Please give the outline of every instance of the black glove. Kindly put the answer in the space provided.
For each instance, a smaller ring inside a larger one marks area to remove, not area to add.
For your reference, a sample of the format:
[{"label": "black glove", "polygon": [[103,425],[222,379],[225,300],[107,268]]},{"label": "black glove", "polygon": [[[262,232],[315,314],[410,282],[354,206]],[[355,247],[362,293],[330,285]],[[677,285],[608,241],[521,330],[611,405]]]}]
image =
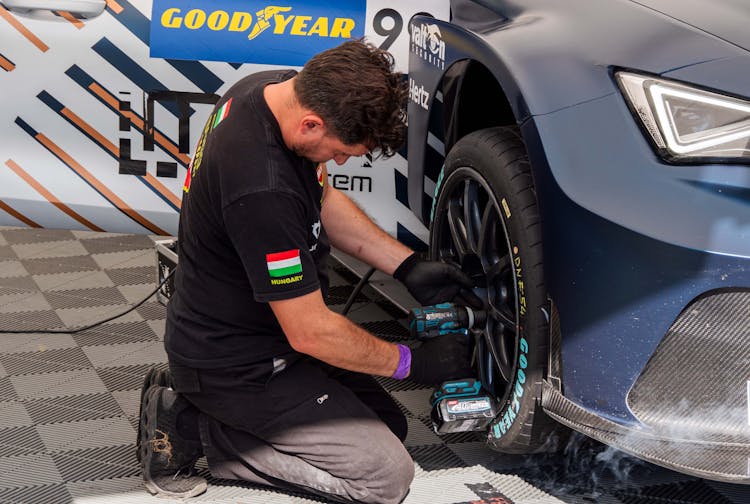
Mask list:
[{"label": "black glove", "polygon": [[472,347],[473,339],[469,334],[457,333],[437,337],[427,341],[420,346],[411,350],[411,367],[408,379],[416,383],[427,385],[436,385],[444,381],[472,376],[474,373],[471,367]]},{"label": "black glove", "polygon": [[393,277],[400,281],[405,285],[412,296],[422,305],[431,305],[444,302],[456,302],[463,305],[468,305],[477,309],[483,308],[483,301],[471,291],[473,283],[470,277],[454,265],[437,261],[422,260],[417,253],[413,253],[402,262],[394,272]]}]

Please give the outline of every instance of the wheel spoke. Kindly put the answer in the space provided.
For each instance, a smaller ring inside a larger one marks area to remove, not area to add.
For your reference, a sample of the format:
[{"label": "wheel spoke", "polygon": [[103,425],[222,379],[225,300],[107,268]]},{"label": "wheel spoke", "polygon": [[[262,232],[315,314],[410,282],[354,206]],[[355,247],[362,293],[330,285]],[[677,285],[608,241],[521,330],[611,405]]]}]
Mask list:
[{"label": "wheel spoke", "polygon": [[464,213],[463,220],[466,226],[467,246],[470,251],[476,254],[479,252],[478,245],[481,227],[479,214],[478,185],[473,181],[466,179],[463,191],[463,209]]},{"label": "wheel spoke", "polygon": [[464,258],[469,251],[467,245],[467,230],[463,219],[463,211],[455,200],[450,200],[447,216],[448,225],[454,247],[458,256],[458,262],[462,262],[463,256]]},{"label": "wheel spoke", "polygon": [[497,281],[501,281],[503,276],[508,272],[511,265],[510,257],[509,255],[505,255],[502,257],[489,268],[485,272],[488,284],[493,284]]},{"label": "wheel spoke", "polygon": [[499,322],[508,328],[512,327],[515,331],[516,323],[513,317],[499,308],[494,306],[490,306],[490,316],[495,320]]},{"label": "wheel spoke", "polygon": [[505,382],[510,383],[513,365],[512,360],[508,353],[504,332],[502,324],[497,324],[493,331],[495,333],[500,332],[499,337],[494,334],[487,334],[486,337],[487,346],[499,373]]},{"label": "wheel spoke", "polygon": [[497,254],[497,250],[493,245],[495,241],[497,222],[495,208],[493,204],[487,204],[484,210],[479,226],[479,235],[477,248],[481,258],[489,264]]}]

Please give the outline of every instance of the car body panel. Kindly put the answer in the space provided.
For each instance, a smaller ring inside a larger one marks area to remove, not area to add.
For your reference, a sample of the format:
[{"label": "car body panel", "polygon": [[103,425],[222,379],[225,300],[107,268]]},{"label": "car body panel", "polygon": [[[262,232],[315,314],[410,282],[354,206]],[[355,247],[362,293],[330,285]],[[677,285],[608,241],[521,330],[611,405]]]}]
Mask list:
[{"label": "car body panel", "polygon": [[634,2],[681,21],[718,37],[725,41],[750,51],[750,33],[747,29],[748,4],[743,0],[713,0],[707,10],[705,1],[699,0],[631,0]]},{"label": "car body panel", "polygon": [[[733,440],[727,446],[715,441],[715,432],[736,427],[719,422],[709,426],[699,412],[708,405],[698,397],[685,402],[691,414],[675,411],[667,424],[674,425],[671,433],[662,426],[647,425],[632,411],[629,395],[656,357],[663,344],[701,299],[750,287],[750,163],[680,163],[661,159],[618,86],[614,73],[621,70],[659,77],[750,101],[750,54],[745,48],[746,33],[737,33],[740,22],[750,20],[750,5],[718,1],[717,12],[700,17],[707,7],[694,2],[626,1],[528,1],[480,0],[472,3],[489,10],[473,19],[450,23],[415,17],[411,26],[436,25],[445,43],[445,61],[438,68],[424,57],[424,48],[412,46],[409,74],[415,88],[433,97],[427,108],[416,99],[409,103],[409,205],[427,223],[432,185],[426,174],[435,172],[435,152],[453,115],[460,112],[460,96],[436,101],[451,77],[451,67],[469,61],[485,66],[505,96],[528,149],[542,222],[546,283],[560,328],[560,367],[559,386],[547,403],[555,417],[567,425],[657,463],[705,477],[749,483],[741,462],[733,459],[725,473],[714,473],[692,458],[680,458],[679,438],[687,422],[701,427],[689,435],[711,447],[708,460],[750,455],[750,426],[724,434]],[[746,416],[745,377],[737,376],[716,394],[726,394],[727,417]],[[738,358],[746,358],[742,341],[722,342],[720,324],[701,337],[733,349]],[[497,21],[477,30],[489,11],[497,15]],[[666,456],[634,448],[640,440]],[[718,13],[733,12],[738,18],[723,24]],[[708,384],[714,375],[708,368],[699,377]],[[489,110],[482,127],[492,124]],[[735,313],[740,321],[748,317],[743,311]],[[654,436],[647,444],[643,435]],[[638,388],[640,398],[647,388]]]}]

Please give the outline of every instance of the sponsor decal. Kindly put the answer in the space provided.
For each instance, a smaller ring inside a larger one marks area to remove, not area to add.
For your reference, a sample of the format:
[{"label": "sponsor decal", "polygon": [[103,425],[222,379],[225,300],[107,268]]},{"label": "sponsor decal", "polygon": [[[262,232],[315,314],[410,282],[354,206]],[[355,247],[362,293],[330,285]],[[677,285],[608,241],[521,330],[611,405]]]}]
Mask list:
[{"label": "sponsor decal", "polygon": [[428,110],[428,106],[430,97],[430,93],[426,91],[423,85],[419,85],[411,78],[409,78],[409,99],[413,102],[420,106],[425,110]]},{"label": "sponsor decal", "polygon": [[445,53],[446,45],[443,40],[442,35],[438,26],[434,24],[416,23],[410,26],[411,31],[410,36],[410,51],[418,56],[422,59],[442,70],[445,68]]},{"label": "sponsor decal", "polygon": [[272,5],[263,0],[153,0],[150,38],[150,57],[196,60],[209,60],[301,66],[313,55],[338,45],[345,40],[364,36],[366,0],[342,0],[326,3],[309,0],[294,0]]},{"label": "sponsor decal", "polygon": [[233,98],[231,98],[222,105],[216,113],[214,120],[211,127],[213,129],[217,127],[229,114],[230,109]]},{"label": "sponsor decal", "polygon": [[511,212],[508,204],[505,198],[502,198],[501,203],[501,205],[507,218],[511,218]]},{"label": "sponsor decal", "polygon": [[469,413],[486,411],[491,409],[491,405],[489,399],[485,398],[479,398],[481,399],[465,400],[461,401],[457,400],[449,400],[447,403],[447,411],[450,413]]},{"label": "sponsor decal", "polygon": [[512,396],[509,398],[510,402],[503,416],[498,416],[492,428],[492,435],[496,438],[500,438],[506,434],[515,421],[520,410],[520,400],[524,394],[524,386],[526,379],[526,369],[528,366],[528,359],[527,355],[529,350],[528,342],[522,337],[519,343],[519,353],[518,364]]},{"label": "sponsor decal", "polygon": [[318,220],[312,225],[312,233],[316,241],[319,237],[321,228],[321,222],[322,221]]},{"label": "sponsor decal", "polygon": [[[520,401],[525,392],[526,372],[528,365],[528,359],[529,345],[526,339],[522,337],[519,342],[519,352],[515,382],[512,388],[512,394],[509,399],[510,403],[502,417],[498,416],[491,430],[493,436],[498,439],[507,433],[515,421],[520,411]],[[519,254],[519,248],[513,245],[513,261],[517,281],[519,312],[521,316],[526,316],[527,304],[525,296],[525,289],[521,258]]]},{"label": "sponsor decal", "polygon": [[271,280],[271,285],[281,285],[296,282],[303,279],[299,248],[286,251],[266,254],[267,266]]},{"label": "sponsor decal", "polygon": [[[257,37],[261,33],[269,28],[274,21],[274,16],[281,12],[288,12],[292,10],[292,7],[268,6],[256,13],[257,20],[247,38],[251,40]],[[319,18],[318,22],[325,19],[326,18]]]},{"label": "sponsor decal", "polygon": [[324,166],[323,164],[319,164],[316,173],[318,182],[321,187],[325,186]]},{"label": "sponsor decal", "polygon": [[344,191],[357,192],[365,192],[369,193],[373,191],[373,181],[372,177],[355,175],[335,174],[328,173],[329,184],[336,189]]},{"label": "sponsor decal", "polygon": [[319,239],[321,228],[321,221],[318,219],[311,227],[312,234],[316,242],[310,247],[309,251],[314,253],[317,249],[318,244],[317,240]]},{"label": "sponsor decal", "polygon": [[195,153],[190,162],[188,167],[186,176],[183,187],[183,192],[188,193],[193,179],[195,176],[202,162],[202,158],[206,140],[208,134],[214,121],[214,115],[212,114],[206,122],[205,125],[195,149]]},{"label": "sponsor decal", "polygon": [[272,374],[275,374],[279,372],[284,370],[287,366],[287,362],[286,359],[282,358],[278,358],[274,357],[273,360],[273,369]]}]

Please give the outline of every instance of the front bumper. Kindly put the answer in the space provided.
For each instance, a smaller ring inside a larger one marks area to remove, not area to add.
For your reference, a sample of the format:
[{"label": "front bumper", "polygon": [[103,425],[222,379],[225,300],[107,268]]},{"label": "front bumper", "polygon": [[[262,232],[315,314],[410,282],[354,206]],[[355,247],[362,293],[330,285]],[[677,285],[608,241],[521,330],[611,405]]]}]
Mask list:
[{"label": "front bumper", "polygon": [[625,425],[608,420],[569,400],[549,382],[544,383],[542,405],[548,414],[559,422],[600,441],[658,465],[703,478],[750,485],[750,290],[713,292],[699,298],[685,309],[670,328],[628,394],[628,406],[639,421]]}]

